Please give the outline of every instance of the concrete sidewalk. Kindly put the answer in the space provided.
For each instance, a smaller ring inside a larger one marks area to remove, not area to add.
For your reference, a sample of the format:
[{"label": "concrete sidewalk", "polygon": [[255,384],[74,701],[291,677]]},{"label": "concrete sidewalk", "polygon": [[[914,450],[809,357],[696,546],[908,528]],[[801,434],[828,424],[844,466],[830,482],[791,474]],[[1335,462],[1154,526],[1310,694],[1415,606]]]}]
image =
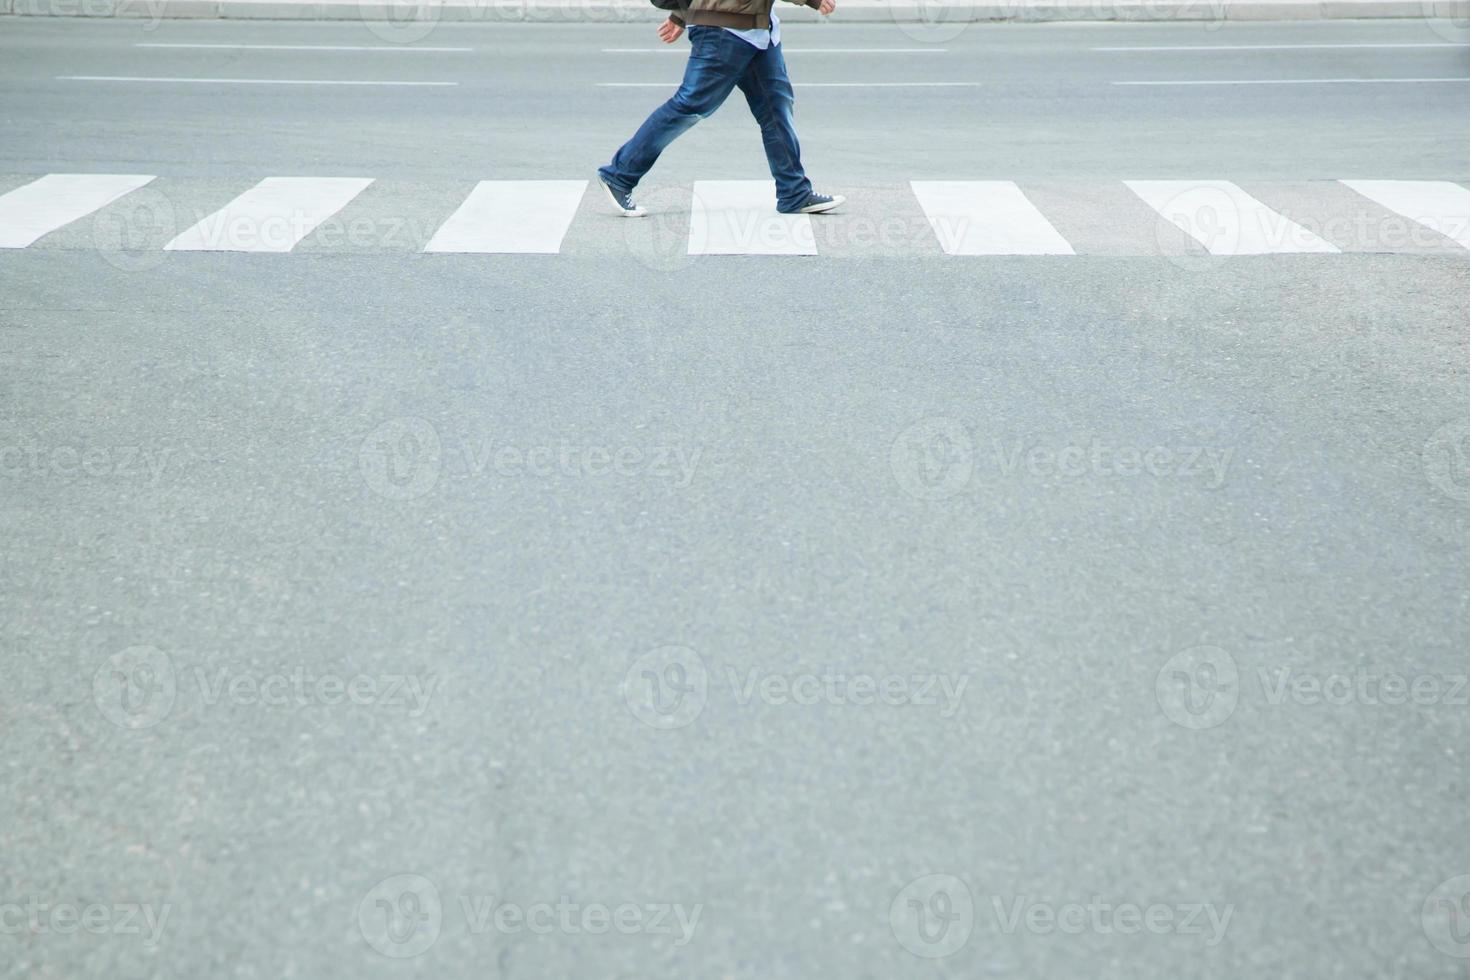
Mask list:
[{"label": "concrete sidewalk", "polygon": [[[1454,29],[1470,29],[1470,0],[840,0],[839,17],[844,22],[887,22],[911,25],[938,36],[955,25],[973,22],[1308,20],[1371,18],[1445,19],[1458,22]],[[636,22],[653,20],[659,13],[645,0],[0,0],[0,15],[165,19],[175,18],[353,20],[383,22],[395,41],[413,42],[415,33],[436,22]],[[817,19],[816,11],[793,7],[781,11],[787,20]]]}]

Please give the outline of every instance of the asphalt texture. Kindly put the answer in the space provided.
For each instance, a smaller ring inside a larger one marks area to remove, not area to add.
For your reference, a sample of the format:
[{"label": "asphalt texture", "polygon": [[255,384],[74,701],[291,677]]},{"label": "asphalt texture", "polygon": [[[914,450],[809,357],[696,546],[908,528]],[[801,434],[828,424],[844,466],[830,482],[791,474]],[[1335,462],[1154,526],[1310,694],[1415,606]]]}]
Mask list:
[{"label": "asphalt texture", "polygon": [[[308,243],[286,255],[108,250],[88,220],[0,256],[0,734],[0,975],[20,977],[743,977],[1456,978],[1470,961],[1466,744],[1470,510],[1467,253],[1433,242],[1421,254],[945,256],[927,240],[816,257],[684,256],[679,224],[651,217],[640,232],[588,201],[559,255],[425,255],[421,242],[477,179],[587,178],[666,92],[597,83],[677,80],[678,54],[602,52],[655,46],[650,25],[441,25],[418,44],[473,48],[443,53],[136,48],[139,43],[384,45],[366,25],[0,20],[0,194],[48,172],[159,174],[167,207],[191,218],[272,174],[372,176],[403,233],[358,251]],[[1203,53],[1093,51],[1094,46],[1446,43],[1447,24],[972,26],[943,41],[839,20],[786,33],[807,167],[825,190],[857,189],[842,221],[894,215],[909,179],[1034,181],[1069,235],[1090,228],[1066,189],[1164,177],[1228,179],[1302,201],[1347,177],[1470,181],[1463,83],[1365,83],[1132,88],[1114,80],[1468,76],[1465,48],[1326,48]],[[754,124],[734,101],[675,144],[643,190],[655,210],[682,215],[691,182],[765,175]],[[457,81],[439,89],[65,81],[71,75]],[[802,88],[803,81],[981,81],[973,87]],[[799,54],[818,47],[935,47],[913,54]]]}]

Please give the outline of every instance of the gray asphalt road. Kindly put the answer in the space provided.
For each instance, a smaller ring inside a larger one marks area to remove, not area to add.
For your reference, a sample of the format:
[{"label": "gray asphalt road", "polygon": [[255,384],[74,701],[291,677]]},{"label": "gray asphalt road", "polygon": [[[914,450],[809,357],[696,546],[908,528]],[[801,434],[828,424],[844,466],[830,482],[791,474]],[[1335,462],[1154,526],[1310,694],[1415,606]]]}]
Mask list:
[{"label": "gray asphalt road", "polygon": [[[1463,177],[1470,149],[1463,109],[1468,84],[1300,84],[1261,86],[1118,86],[1119,81],[1470,77],[1470,29],[1439,21],[1302,24],[970,25],[954,38],[916,26],[805,24],[794,7],[785,39],[809,170],[824,181],[964,177],[1064,177],[1199,176],[1201,168],[1238,178]],[[166,21],[159,24],[12,19],[0,23],[0,98],[9,137],[0,146],[0,172],[45,172],[70,163],[200,177],[266,173],[342,174],[369,167],[372,176],[404,179],[581,176],[614,149],[680,77],[686,42],[658,51],[652,8],[647,24],[571,25],[441,24],[417,44],[393,45],[362,25]],[[765,175],[764,160],[742,105],[702,124],[698,140],[672,146],[663,173],[735,178]],[[58,81],[60,75],[454,82],[454,87],[317,87]],[[1098,47],[1284,44],[1434,44],[1460,47],[1274,48],[1234,51],[1097,51]],[[136,44],[300,44],[389,48],[375,52],[140,47]],[[832,82],[961,82],[967,87],[811,87]],[[820,53],[828,49],[901,49],[889,54]],[[648,82],[653,88],[600,88],[604,82]]]},{"label": "gray asphalt road", "polygon": [[[739,105],[701,124],[664,161],[648,196],[665,214],[632,229],[586,199],[559,255],[421,255],[422,243],[477,179],[584,178],[661,93],[595,84],[676,78],[678,56],[599,49],[648,46],[648,27],[441,26],[423,42],[472,52],[303,52],[133,47],[140,43],[382,44],[362,25],[0,21],[0,194],[48,172],[158,174],[173,232],[269,175],[373,176],[371,214],[409,226],[391,242],[376,222],[360,249],[310,239],[285,255],[110,249],[105,224],[87,218],[0,256],[0,655],[0,971],[12,977],[1465,977],[1470,955],[1466,783],[1470,391],[1466,385],[1469,261],[1441,232],[1403,253],[1212,256],[1133,228],[1128,249],[1106,249],[1127,177],[1236,180],[1274,208],[1345,207],[1383,238],[1392,220],[1330,181],[1356,177],[1467,181],[1462,83],[1366,83],[1129,87],[1112,81],[1467,76],[1464,48],[1303,48],[1201,53],[1093,51],[1094,46],[1443,43],[1446,24],[974,27],[940,43],[873,27],[791,26],[789,62],[801,81],[981,81],[979,86],[802,89],[799,123],[816,172],[856,191],[846,217],[818,227],[818,257],[684,256],[691,181],[761,176],[759,147]],[[865,216],[923,228],[907,180],[1019,180],[1080,255],[946,256],[928,237],[858,248],[849,229]],[[58,81],[65,75],[455,81],[435,88]],[[914,54],[796,54],[806,46],[943,48]]]}]

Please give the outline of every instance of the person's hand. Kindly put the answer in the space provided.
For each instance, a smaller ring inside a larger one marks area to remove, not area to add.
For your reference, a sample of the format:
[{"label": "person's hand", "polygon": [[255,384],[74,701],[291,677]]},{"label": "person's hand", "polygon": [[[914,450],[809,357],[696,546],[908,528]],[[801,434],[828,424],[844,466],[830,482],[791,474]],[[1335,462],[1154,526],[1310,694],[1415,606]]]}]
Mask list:
[{"label": "person's hand", "polygon": [[825,15],[829,15],[835,11],[836,7],[836,0],[821,0],[820,4],[818,8],[820,14]]},{"label": "person's hand", "polygon": [[[674,43],[681,37],[684,31],[683,27],[677,24],[671,19],[666,19],[658,28],[658,37],[665,43]],[[823,0],[824,3],[831,3],[833,0]]]}]

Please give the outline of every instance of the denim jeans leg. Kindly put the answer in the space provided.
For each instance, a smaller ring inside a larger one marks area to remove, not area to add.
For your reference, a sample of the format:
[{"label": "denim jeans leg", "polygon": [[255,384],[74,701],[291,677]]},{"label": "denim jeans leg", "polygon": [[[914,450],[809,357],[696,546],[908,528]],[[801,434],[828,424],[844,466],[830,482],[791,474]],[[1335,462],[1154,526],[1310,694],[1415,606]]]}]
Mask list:
[{"label": "denim jeans leg", "polygon": [[781,46],[777,44],[757,52],[739,82],[753,115],[760,125],[769,167],[776,184],[778,210],[795,210],[813,190],[801,164],[799,143],[794,128],[794,93],[787,73]]},{"label": "denim jeans leg", "polygon": [[716,27],[694,26],[688,29],[692,49],[682,82],[675,94],[649,116],[631,139],[618,150],[610,164],[599,169],[599,175],[616,189],[631,191],[652,167],[661,153],[675,138],[718,109],[745,72],[755,48]]}]

